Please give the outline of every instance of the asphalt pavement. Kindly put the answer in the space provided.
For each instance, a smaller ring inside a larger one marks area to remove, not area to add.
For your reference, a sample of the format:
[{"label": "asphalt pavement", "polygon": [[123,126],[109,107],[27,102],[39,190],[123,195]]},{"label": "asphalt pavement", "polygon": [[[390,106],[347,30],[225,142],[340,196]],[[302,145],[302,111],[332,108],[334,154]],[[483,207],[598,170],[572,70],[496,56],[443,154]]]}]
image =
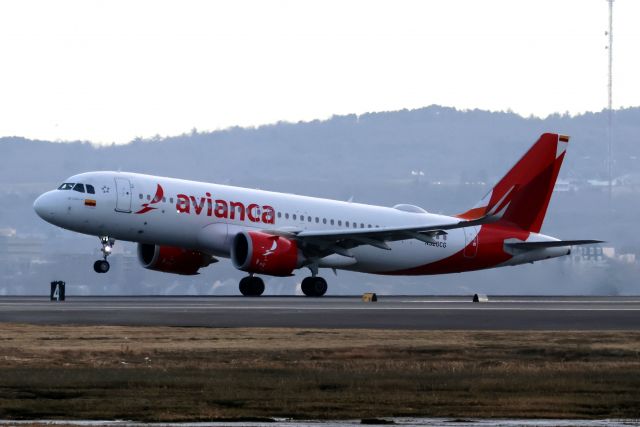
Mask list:
[{"label": "asphalt pavement", "polygon": [[69,297],[63,302],[50,301],[45,297],[0,297],[0,322],[40,324],[117,325],[233,327],[355,328],[437,330],[640,330],[640,297],[489,297],[489,302],[473,303],[471,297],[395,296],[379,296],[378,302],[363,302],[360,296],[311,298],[303,297],[146,297]]}]

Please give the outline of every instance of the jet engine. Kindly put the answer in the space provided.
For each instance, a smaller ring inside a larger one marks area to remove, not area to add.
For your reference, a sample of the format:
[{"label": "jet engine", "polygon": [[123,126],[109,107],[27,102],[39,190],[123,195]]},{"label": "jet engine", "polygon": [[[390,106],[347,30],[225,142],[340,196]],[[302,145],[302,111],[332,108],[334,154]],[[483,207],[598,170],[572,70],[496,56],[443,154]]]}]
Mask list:
[{"label": "jet engine", "polygon": [[198,270],[209,265],[214,260],[211,256],[198,251],[176,247],[168,246],[162,246],[150,244],[144,244],[140,243],[138,246],[138,258],[144,268],[152,270],[185,275],[193,275],[198,274]]},{"label": "jet engine", "polygon": [[303,258],[301,251],[298,249],[297,242],[282,237],[254,231],[244,231],[237,234],[234,238],[231,248],[231,258],[234,266],[238,269],[252,273],[261,273],[276,276],[290,276],[293,270],[302,266]]}]

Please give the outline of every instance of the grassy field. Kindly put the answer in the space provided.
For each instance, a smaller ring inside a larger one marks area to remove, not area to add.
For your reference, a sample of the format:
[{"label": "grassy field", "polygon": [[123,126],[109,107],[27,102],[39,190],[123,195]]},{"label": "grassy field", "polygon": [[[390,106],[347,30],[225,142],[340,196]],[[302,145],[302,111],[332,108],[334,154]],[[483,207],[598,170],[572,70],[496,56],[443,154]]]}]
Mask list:
[{"label": "grassy field", "polygon": [[88,419],[126,419],[151,421],[232,419],[252,417],[326,418],[331,419],[400,416],[595,418],[640,418],[640,332],[480,332],[357,330],[247,329],[40,326],[0,324],[0,418],[27,419],[59,418]]}]

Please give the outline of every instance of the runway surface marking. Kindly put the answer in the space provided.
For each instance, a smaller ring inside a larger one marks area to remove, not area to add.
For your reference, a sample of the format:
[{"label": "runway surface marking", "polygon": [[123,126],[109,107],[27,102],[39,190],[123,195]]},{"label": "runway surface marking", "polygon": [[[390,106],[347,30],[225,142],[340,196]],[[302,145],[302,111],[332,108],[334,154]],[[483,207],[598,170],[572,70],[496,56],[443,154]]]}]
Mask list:
[{"label": "runway surface marking", "polygon": [[[506,303],[529,304],[541,303],[544,304],[559,304],[563,303],[572,304],[592,304],[596,303],[603,304],[636,304],[640,303],[640,300],[625,300],[620,301],[612,300],[492,300],[489,302],[481,304],[502,304]],[[439,300],[436,299],[432,300],[403,300],[402,303],[447,303],[468,304],[468,301],[452,300]]]},{"label": "runway surface marking", "polygon": [[311,307],[289,306],[194,306],[130,306],[126,305],[120,306],[84,306],[80,307],[64,306],[64,307],[47,304],[36,305],[30,304],[30,307],[0,304],[0,306],[6,306],[15,310],[28,310],[33,311],[41,307],[46,307],[58,311],[74,311],[97,310],[105,311],[122,310],[186,310],[190,311],[221,310],[285,310],[308,311],[416,311],[438,311],[447,310],[465,311],[469,310],[478,311],[640,311],[640,308],[576,308],[566,307],[562,308],[546,307],[413,307],[409,308],[403,307]]},{"label": "runway surface marking", "polygon": [[441,298],[429,296],[380,296],[378,302],[364,303],[359,296],[340,297],[330,296],[319,298],[265,296],[258,298],[228,296],[178,297],[68,297],[67,302],[52,302],[44,297],[0,297],[0,322],[47,324],[136,325],[226,327],[285,327],[406,329],[443,330],[447,329],[468,330],[640,330],[640,301],[638,297],[494,297],[485,303],[472,303],[468,297],[445,296]]},{"label": "runway surface marking", "polygon": [[[337,427],[362,425],[361,420],[289,420],[275,419],[271,422],[232,422],[228,421],[220,422],[169,422],[149,423],[129,421],[120,421],[100,420],[96,421],[84,420],[0,420],[0,425],[26,425],[37,424],[81,426],[89,427],[106,425],[116,427],[190,427],[223,426],[270,427],[288,427],[292,426],[307,427]],[[601,420],[567,419],[491,419],[469,418],[460,419],[444,418],[383,418],[397,425],[406,426],[422,426],[426,427],[441,426],[472,427],[486,426],[499,427],[596,427],[602,426],[615,427],[638,425],[638,420],[612,419]]]}]

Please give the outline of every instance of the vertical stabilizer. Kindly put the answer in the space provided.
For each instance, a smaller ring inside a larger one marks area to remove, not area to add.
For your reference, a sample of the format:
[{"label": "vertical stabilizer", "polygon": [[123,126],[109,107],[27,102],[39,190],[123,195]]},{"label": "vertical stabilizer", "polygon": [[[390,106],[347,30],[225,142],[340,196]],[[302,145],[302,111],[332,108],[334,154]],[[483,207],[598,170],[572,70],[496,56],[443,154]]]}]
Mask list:
[{"label": "vertical stabilizer", "polygon": [[538,140],[527,152],[475,207],[457,216],[466,219],[477,219],[486,215],[497,216],[502,224],[514,226],[524,230],[538,233],[541,228],[559,171],[563,161],[569,140],[568,136],[549,133],[545,133]]}]

